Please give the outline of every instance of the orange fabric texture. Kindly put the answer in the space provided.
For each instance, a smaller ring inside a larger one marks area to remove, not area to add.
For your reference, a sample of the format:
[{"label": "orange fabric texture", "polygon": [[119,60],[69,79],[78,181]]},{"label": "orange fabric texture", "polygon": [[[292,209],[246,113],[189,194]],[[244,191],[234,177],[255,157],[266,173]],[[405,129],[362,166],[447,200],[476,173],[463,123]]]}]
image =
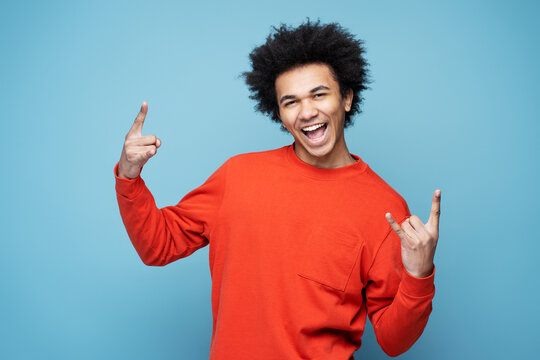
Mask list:
[{"label": "orange fabric texture", "polygon": [[302,162],[296,155],[292,144],[278,149],[233,156],[214,172],[202,186],[190,192],[176,205],[158,209],[152,196],[141,177],[134,179],[119,179],[115,165],[116,189],[120,212],[128,234],[142,261],[147,265],[162,266],[189,255],[208,244],[212,287],[213,326],[210,359],[349,359],[360,346],[367,314],[371,320],[380,346],[390,355],[397,355],[409,349],[423,331],[432,308],[431,302],[434,295],[434,274],[426,278],[415,278],[406,272],[401,263],[400,238],[390,229],[384,214],[390,211],[399,224],[410,215],[406,202],[359,157],[352,155],[357,161],[353,164],[338,169],[320,169]]}]

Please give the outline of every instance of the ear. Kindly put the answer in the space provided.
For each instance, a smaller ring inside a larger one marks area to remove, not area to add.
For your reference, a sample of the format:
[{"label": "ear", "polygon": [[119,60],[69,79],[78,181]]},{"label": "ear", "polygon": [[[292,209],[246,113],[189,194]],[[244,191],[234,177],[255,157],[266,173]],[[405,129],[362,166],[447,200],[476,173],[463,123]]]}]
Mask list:
[{"label": "ear", "polygon": [[279,108],[279,106],[275,106],[274,111],[275,116],[279,119],[281,120]]},{"label": "ear", "polygon": [[343,99],[344,100],[345,110],[347,112],[351,111],[353,96],[354,95],[352,89],[349,89]]}]

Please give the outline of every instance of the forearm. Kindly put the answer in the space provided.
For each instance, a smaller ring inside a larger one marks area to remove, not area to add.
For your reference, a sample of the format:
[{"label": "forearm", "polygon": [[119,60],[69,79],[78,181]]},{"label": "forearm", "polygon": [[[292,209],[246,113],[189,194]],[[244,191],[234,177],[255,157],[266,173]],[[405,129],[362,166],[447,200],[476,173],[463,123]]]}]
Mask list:
[{"label": "forearm", "polygon": [[164,232],[158,230],[162,226],[163,222],[160,218],[159,210],[156,206],[152,196],[146,193],[148,191],[144,185],[138,185],[138,187],[144,186],[145,189],[139,189],[137,194],[134,197],[128,198],[117,192],[117,199],[120,212],[125,228],[132,243],[144,264],[149,265],[162,265],[159,260],[160,256],[156,256],[160,249],[167,240],[157,235]]},{"label": "forearm", "polygon": [[434,273],[425,278],[415,278],[404,271],[397,293],[391,304],[381,309],[372,316],[373,327],[376,334],[377,340],[383,350],[390,356],[396,356],[401,354],[406,351],[415,343],[422,333],[426,325],[432,309],[432,301],[435,291],[433,283]]}]

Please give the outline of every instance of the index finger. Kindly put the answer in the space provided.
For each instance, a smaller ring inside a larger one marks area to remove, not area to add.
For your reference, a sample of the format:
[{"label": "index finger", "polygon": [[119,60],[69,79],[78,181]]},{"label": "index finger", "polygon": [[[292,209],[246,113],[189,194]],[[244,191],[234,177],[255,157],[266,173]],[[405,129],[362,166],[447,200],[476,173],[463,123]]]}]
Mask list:
[{"label": "index finger", "polygon": [[127,135],[128,136],[132,135],[136,135],[140,136],[142,133],[142,129],[144,122],[148,109],[148,105],[144,100],[138,114],[132,126]]},{"label": "index finger", "polygon": [[391,213],[386,213],[385,215],[386,219],[393,230],[402,240],[406,237],[402,228],[401,227],[395,220]]},{"label": "index finger", "polygon": [[441,190],[437,189],[434,193],[432,201],[432,205],[430,215],[428,220],[428,224],[430,224],[436,228],[438,229],[439,224],[440,210],[441,194]]}]

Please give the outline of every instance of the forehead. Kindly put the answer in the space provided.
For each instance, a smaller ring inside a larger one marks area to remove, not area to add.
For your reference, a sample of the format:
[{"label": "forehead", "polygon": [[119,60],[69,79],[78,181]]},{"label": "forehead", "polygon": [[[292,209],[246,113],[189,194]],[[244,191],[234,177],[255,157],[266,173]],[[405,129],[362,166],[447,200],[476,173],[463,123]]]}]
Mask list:
[{"label": "forehead", "polygon": [[281,74],[276,79],[275,84],[276,94],[278,98],[284,95],[298,95],[306,93],[318,86],[323,85],[335,91],[339,86],[338,82],[334,79],[333,73],[329,65],[316,63],[314,64],[309,64],[296,67]]}]

